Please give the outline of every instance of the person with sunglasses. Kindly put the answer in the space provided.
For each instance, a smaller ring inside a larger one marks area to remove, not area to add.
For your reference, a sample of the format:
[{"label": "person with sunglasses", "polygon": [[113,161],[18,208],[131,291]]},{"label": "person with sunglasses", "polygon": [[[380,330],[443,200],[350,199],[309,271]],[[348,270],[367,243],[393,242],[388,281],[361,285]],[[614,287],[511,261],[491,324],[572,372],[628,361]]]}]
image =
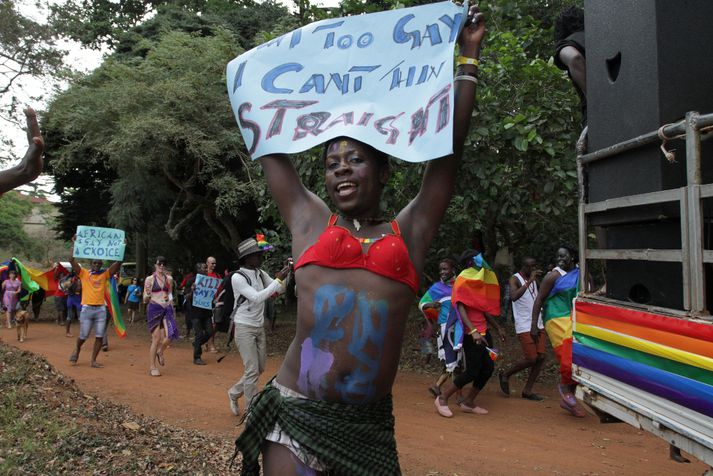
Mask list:
[{"label": "person with sunglasses", "polygon": [[179,339],[180,335],[174,316],[172,288],[173,290],[173,281],[171,277],[166,271],[166,257],[158,256],[155,262],[155,272],[146,278],[144,285],[143,301],[147,303],[146,314],[148,329],[151,334],[150,359],[149,374],[156,377],[162,376],[156,365],[165,365],[164,353],[171,340]]}]

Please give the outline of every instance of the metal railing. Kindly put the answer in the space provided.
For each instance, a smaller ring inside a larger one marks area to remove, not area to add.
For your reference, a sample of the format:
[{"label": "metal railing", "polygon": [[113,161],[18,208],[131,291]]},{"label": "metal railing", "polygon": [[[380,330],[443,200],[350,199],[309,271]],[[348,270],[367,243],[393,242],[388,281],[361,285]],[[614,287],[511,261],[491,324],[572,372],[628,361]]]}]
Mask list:
[{"label": "metal railing", "polygon": [[[659,131],[654,131],[591,153],[586,153],[587,128],[583,131],[577,143],[577,169],[579,185],[579,244],[581,276],[587,276],[587,259],[610,260],[643,260],[677,262],[682,263],[683,307],[693,317],[710,317],[707,307],[706,298],[704,263],[713,263],[713,250],[704,250],[703,231],[703,199],[713,197],[713,184],[703,184],[701,172],[701,130],[713,126],[713,114],[701,115],[697,112],[688,112],[683,120],[663,126],[661,130],[665,138],[685,136],[686,150],[686,185],[680,188],[639,194],[615,198],[588,204],[585,182],[586,166],[594,162],[612,158],[618,154],[656,142],[660,142]],[[625,208],[657,204],[668,202],[680,202],[681,250],[633,249],[589,249],[587,242],[588,218],[590,214]],[[712,133],[703,136],[703,140],[713,137]]]}]

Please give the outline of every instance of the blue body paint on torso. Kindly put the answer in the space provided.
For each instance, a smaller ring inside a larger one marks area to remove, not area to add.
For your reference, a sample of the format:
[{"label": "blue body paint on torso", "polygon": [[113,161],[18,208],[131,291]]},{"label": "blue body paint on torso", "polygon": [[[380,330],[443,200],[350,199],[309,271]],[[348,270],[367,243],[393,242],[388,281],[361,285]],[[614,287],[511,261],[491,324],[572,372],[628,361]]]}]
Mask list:
[{"label": "blue body paint on torso", "polygon": [[384,346],[388,313],[388,306],[386,300],[369,300],[364,293],[355,291],[347,287],[334,285],[323,285],[315,292],[314,303],[315,324],[309,336],[302,344],[300,373],[298,380],[298,387],[301,392],[311,394],[320,399],[327,388],[326,376],[334,362],[334,355],[323,348],[331,343],[345,339],[345,330],[341,325],[346,317],[353,316],[352,334],[347,346],[350,355],[357,359],[357,365],[350,374],[335,383],[335,388],[341,395],[343,400],[350,403],[363,403],[373,397],[375,393],[374,381],[380,369],[380,359]]}]

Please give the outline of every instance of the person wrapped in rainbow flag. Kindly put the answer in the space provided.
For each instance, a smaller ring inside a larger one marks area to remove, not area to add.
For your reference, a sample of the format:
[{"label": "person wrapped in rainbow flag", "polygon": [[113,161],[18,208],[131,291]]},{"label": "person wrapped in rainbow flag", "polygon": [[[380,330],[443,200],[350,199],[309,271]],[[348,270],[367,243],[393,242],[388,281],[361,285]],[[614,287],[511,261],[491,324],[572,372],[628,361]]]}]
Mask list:
[{"label": "person wrapped in rainbow flag", "polygon": [[444,365],[444,369],[438,378],[434,386],[429,387],[429,392],[436,398],[441,392],[441,387],[452,375],[457,366],[462,354],[460,350],[462,346],[463,328],[461,321],[457,318],[455,310],[451,304],[451,299],[456,269],[455,259],[445,258],[439,262],[439,274],[440,280],[432,285],[419,301],[419,308],[422,312],[426,320],[428,330],[434,324],[438,325],[439,332],[437,336],[438,356]]},{"label": "person wrapped in rainbow flag", "polygon": [[462,257],[466,267],[455,280],[451,300],[456,309],[456,314],[467,334],[461,339],[465,359],[466,369],[464,373],[454,378],[448,389],[435,399],[435,407],[440,415],[449,418],[453,416],[448,404],[448,398],[469,383],[473,383],[472,388],[458,405],[462,412],[477,414],[488,414],[487,410],[474,404],[474,400],[492,375],[495,366],[491,357],[492,339],[489,330],[489,324],[497,329],[501,341],[505,341],[505,333],[493,316],[500,316],[500,288],[496,275],[480,253],[473,250],[467,250]]},{"label": "person wrapped in rainbow flag", "polygon": [[532,311],[533,320],[532,328],[530,333],[535,341],[539,338],[539,331],[537,327],[537,320],[541,310],[545,328],[560,365],[560,382],[558,388],[561,398],[559,406],[574,416],[581,418],[587,415],[578,405],[574,392],[577,383],[572,379],[572,319],[571,315],[573,299],[578,293],[580,280],[579,269],[576,264],[577,258],[577,251],[572,247],[563,244],[557,251],[557,266],[545,276],[541,284],[539,293],[534,303]]}]

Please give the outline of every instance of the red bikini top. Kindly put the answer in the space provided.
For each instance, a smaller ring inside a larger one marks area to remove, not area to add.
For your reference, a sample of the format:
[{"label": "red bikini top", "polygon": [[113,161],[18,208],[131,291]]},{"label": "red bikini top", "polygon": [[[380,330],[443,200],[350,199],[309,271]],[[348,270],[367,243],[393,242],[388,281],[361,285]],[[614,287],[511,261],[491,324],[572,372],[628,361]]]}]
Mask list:
[{"label": "red bikini top", "polygon": [[372,243],[366,252],[362,252],[362,246],[359,240],[350,233],[346,228],[336,225],[337,215],[332,214],[326,227],[316,242],[307,249],[296,262],[295,269],[311,264],[336,269],[363,269],[385,277],[405,284],[411,288],[414,294],[418,293],[419,280],[402,237],[396,220],[391,221],[392,234],[385,235]]}]

